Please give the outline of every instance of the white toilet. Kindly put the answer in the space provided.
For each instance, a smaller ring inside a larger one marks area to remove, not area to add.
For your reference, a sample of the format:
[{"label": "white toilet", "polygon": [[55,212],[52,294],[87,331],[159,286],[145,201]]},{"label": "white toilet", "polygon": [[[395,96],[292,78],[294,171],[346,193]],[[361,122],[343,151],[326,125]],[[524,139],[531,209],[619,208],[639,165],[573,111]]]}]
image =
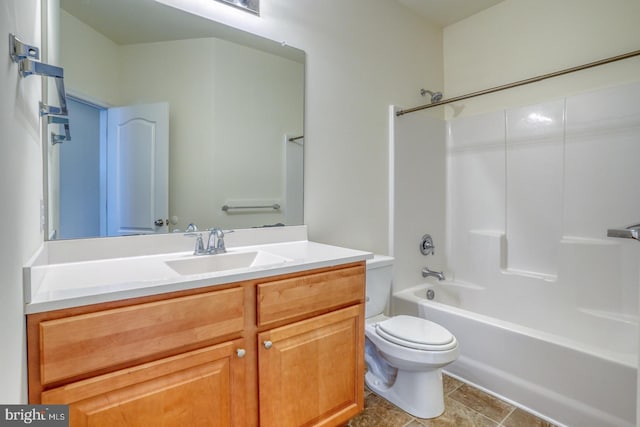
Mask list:
[{"label": "white toilet", "polygon": [[393,257],[376,255],[373,259],[367,260],[366,283],[366,323],[365,327],[366,345],[365,357],[368,369],[365,378],[366,384],[372,391],[414,416],[421,418],[432,418],[441,415],[444,411],[443,385],[441,368],[455,361],[458,356],[458,344],[456,338],[445,328],[433,322],[412,316],[401,315],[390,317],[384,316],[391,294]]}]

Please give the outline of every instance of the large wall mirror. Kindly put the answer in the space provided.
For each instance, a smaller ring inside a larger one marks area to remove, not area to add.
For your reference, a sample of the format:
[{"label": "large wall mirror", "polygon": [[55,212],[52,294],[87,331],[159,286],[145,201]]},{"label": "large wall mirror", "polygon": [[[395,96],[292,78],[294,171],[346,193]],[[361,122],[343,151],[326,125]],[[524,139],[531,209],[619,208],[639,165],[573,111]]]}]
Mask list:
[{"label": "large wall mirror", "polygon": [[216,23],[149,0],[60,0],[59,10],[47,12],[58,23],[48,24],[49,43],[56,42],[60,66],[64,67],[72,140],[54,146],[48,141],[47,177],[48,239],[100,237],[182,231],[192,222],[202,229],[216,226],[227,229],[302,224],[303,140],[305,52]]}]

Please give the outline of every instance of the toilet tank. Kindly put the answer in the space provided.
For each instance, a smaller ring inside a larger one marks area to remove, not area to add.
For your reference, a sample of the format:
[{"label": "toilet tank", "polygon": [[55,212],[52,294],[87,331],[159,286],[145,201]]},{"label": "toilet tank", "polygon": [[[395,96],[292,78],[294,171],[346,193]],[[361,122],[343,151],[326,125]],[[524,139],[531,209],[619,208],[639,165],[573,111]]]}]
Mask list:
[{"label": "toilet tank", "polygon": [[366,260],[366,294],[365,317],[368,318],[384,313],[390,299],[392,282],[393,257],[379,255],[376,255],[371,259]]}]

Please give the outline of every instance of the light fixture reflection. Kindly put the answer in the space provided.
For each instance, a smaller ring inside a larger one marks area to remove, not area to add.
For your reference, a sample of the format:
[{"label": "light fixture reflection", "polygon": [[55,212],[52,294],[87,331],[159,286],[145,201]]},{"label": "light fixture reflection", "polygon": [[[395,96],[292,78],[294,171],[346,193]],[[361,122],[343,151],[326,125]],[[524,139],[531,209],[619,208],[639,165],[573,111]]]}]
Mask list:
[{"label": "light fixture reflection", "polygon": [[527,116],[527,121],[531,123],[542,124],[548,124],[553,122],[553,119],[539,113],[532,113]]},{"label": "light fixture reflection", "polygon": [[260,0],[216,0],[218,1],[238,8],[255,14],[259,16],[259,4]]}]

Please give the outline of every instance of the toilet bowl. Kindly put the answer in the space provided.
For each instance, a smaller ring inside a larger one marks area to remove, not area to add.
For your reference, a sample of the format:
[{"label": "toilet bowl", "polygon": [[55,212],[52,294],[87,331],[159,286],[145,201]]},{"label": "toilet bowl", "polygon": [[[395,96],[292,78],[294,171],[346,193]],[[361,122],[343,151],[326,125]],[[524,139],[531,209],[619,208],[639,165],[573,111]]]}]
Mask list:
[{"label": "toilet bowl", "polygon": [[444,398],[441,368],[455,361],[458,356],[458,343],[455,337],[442,326],[428,320],[412,316],[402,315],[388,317],[383,314],[391,292],[393,258],[376,255],[373,259],[367,261],[367,284],[366,323],[365,328],[367,373],[364,381],[372,391],[412,415],[421,418],[434,418],[444,413]]}]

